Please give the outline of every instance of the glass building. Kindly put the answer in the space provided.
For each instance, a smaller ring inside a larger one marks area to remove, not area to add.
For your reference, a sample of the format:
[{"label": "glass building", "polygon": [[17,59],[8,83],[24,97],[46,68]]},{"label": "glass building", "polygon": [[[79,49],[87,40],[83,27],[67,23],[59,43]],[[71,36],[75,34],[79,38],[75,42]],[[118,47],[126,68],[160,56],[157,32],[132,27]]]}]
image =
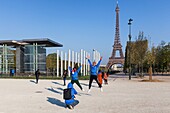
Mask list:
[{"label": "glass building", "polygon": [[1,46],[0,47],[0,73],[6,73],[10,72],[10,70],[15,68],[15,51],[12,47],[8,46],[5,44]]},{"label": "glass building", "polygon": [[15,70],[16,73],[35,73],[35,72],[38,68],[41,72],[46,73],[46,48],[49,47],[62,47],[63,45],[59,43],[53,41],[47,38],[43,39],[26,39],[17,41],[13,40],[0,40],[0,73],[5,74],[9,74],[11,69]]}]

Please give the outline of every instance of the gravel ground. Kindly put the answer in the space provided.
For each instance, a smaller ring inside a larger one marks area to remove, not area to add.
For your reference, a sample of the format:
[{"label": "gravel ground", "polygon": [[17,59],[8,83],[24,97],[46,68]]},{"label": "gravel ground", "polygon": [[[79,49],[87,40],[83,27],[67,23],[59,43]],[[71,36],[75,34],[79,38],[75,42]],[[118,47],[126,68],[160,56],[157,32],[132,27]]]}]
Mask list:
[{"label": "gravel ground", "polygon": [[[170,113],[170,76],[162,76],[152,77],[155,79],[160,79],[165,82],[141,82],[141,79],[137,78],[133,78],[129,81],[127,76],[121,76],[111,75],[109,78],[109,85],[103,85],[103,92],[101,92],[94,81],[90,94],[87,93],[88,87],[88,80],[81,80],[80,82],[85,90],[84,92],[79,89],[77,85],[73,85],[78,92],[80,94],[75,97],[80,103],[72,110],[66,109],[62,95],[63,89],[67,88],[61,84],[63,84],[63,80],[39,80],[39,84],[35,84],[33,80],[24,79],[20,80],[16,79],[0,79],[0,113],[70,113],[128,113]],[[149,79],[146,76],[145,79]]]}]

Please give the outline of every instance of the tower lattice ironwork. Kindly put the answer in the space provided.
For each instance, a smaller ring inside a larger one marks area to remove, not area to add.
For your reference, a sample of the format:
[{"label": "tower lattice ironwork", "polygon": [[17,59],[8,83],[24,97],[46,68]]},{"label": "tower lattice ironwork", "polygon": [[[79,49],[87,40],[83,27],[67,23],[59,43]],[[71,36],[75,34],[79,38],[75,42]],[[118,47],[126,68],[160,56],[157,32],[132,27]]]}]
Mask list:
[{"label": "tower lattice ironwork", "polygon": [[[120,8],[119,10],[118,1],[117,4],[115,11],[116,11],[116,23],[115,36],[113,48],[112,52],[111,57],[110,57],[106,67],[109,68],[113,65],[116,64],[124,64],[124,57],[122,49],[122,46],[120,40],[119,25],[119,14]],[[116,56],[116,51],[118,51],[120,56]]]}]

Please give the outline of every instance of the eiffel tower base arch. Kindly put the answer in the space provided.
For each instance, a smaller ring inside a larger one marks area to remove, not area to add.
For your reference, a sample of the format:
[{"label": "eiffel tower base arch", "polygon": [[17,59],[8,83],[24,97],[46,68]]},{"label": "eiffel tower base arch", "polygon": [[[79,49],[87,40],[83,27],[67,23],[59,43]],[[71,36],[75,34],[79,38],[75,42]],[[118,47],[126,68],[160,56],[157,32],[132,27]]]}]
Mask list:
[{"label": "eiffel tower base arch", "polygon": [[120,58],[116,58],[112,59],[114,58],[109,58],[109,62],[107,64],[106,68],[109,69],[113,66],[112,65],[116,64],[120,64],[124,65],[124,59]]}]

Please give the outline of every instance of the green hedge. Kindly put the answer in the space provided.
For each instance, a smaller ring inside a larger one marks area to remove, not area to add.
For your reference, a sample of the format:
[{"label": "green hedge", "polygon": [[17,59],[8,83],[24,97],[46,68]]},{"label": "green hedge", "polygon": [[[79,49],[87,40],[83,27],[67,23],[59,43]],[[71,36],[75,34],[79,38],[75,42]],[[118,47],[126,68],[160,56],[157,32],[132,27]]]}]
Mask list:
[{"label": "green hedge", "polygon": [[[0,75],[0,78],[7,79],[35,79],[35,76],[10,76],[4,75]],[[43,79],[52,80],[62,80],[62,77],[50,76],[40,76],[39,79]],[[79,80],[89,80],[89,76],[79,76]],[[72,78],[68,77],[66,78],[69,80]]]}]

